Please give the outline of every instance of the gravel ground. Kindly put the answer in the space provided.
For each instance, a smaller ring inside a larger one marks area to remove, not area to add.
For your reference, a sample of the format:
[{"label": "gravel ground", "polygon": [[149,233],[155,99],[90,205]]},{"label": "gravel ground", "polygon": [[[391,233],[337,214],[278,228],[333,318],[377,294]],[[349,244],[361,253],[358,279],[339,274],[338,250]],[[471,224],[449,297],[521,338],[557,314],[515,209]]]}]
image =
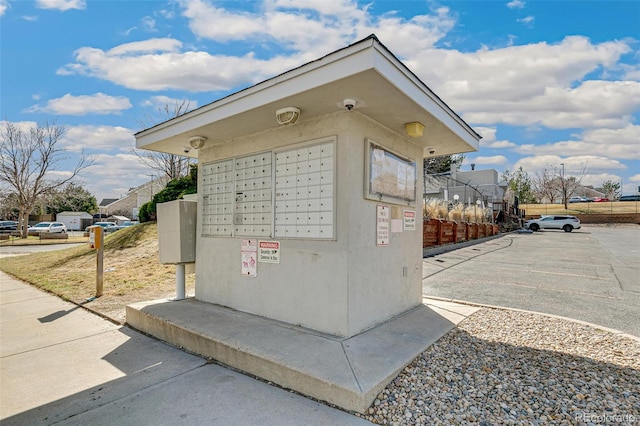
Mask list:
[{"label": "gravel ground", "polygon": [[469,317],[410,364],[378,396],[364,418],[377,424],[418,425],[459,424],[594,425],[605,424],[640,425],[640,341],[573,322],[530,313],[485,308]]}]

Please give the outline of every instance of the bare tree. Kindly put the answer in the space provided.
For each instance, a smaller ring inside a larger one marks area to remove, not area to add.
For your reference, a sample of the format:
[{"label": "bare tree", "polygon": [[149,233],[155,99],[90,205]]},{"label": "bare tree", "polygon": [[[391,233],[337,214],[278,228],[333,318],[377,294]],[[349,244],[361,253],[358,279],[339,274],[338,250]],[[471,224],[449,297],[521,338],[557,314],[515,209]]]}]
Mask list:
[{"label": "bare tree", "polygon": [[567,204],[570,197],[576,193],[581,186],[581,181],[588,171],[586,167],[581,170],[577,176],[566,177],[565,173],[564,164],[560,170],[554,167],[552,171],[546,169],[541,173],[537,174],[534,180],[535,192],[541,200],[546,199],[552,202],[559,197],[566,210],[568,208]]},{"label": "bare tree", "polygon": [[[178,178],[189,174],[191,161],[189,157],[173,154],[134,149],[133,152],[146,166],[158,172],[160,176],[166,176],[169,180]],[[180,103],[176,102],[172,107],[167,104],[158,109],[163,116],[163,120],[166,120],[177,117],[187,112],[189,108],[189,102],[184,100]],[[144,123],[142,127],[147,127]]]},{"label": "bare tree", "polygon": [[537,173],[533,181],[534,191],[540,202],[545,202],[545,199],[552,203],[555,199],[557,194],[557,190],[555,185],[553,184],[554,176],[549,170],[545,169],[542,173]]},{"label": "bare tree", "polygon": [[28,217],[39,198],[58,186],[66,184],[76,177],[82,170],[91,165],[92,161],[88,159],[82,153],[78,162],[65,178],[59,179],[48,179],[47,173],[53,172],[59,163],[67,158],[64,154],[66,150],[60,147],[59,143],[65,132],[65,127],[47,123],[30,128],[28,132],[23,131],[17,124],[5,121],[0,129],[0,182],[8,187],[16,196],[19,210],[18,219],[23,238],[27,238]]}]

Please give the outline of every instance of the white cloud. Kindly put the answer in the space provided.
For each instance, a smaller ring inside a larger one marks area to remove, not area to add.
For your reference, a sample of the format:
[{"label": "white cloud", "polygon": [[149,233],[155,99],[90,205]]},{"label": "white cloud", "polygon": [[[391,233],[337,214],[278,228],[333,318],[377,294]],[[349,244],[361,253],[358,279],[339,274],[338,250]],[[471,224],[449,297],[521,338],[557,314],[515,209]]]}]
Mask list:
[{"label": "white cloud", "polygon": [[480,165],[505,165],[508,161],[506,157],[502,155],[497,155],[495,156],[480,156],[476,157],[472,160],[465,160],[465,163]]},{"label": "white cloud", "polygon": [[589,155],[562,157],[555,155],[542,155],[538,156],[526,157],[520,159],[514,164],[513,169],[517,169],[521,167],[528,172],[532,176],[545,170],[554,170],[559,173],[564,162],[565,177],[579,177],[588,174],[608,173],[612,170],[625,170],[626,166],[618,161],[603,156]]},{"label": "white cloud", "polygon": [[148,42],[130,43],[116,47],[108,51],[86,47],[78,49],[75,53],[77,63],[64,65],[57,73],[62,75],[79,74],[104,79],[131,89],[156,91],[174,89],[193,91],[210,91],[225,90],[245,84],[258,82],[299,64],[297,61],[281,57],[275,57],[268,60],[259,60],[250,55],[240,57],[217,55],[196,51],[180,52],[174,51],[181,46],[181,42],[173,39],[155,39]]},{"label": "white cloud", "polygon": [[481,139],[480,144],[481,148],[503,149],[510,149],[516,147],[518,145],[513,142],[506,140],[502,140],[496,141],[489,143],[484,143]]},{"label": "white cloud", "polygon": [[370,26],[370,33],[375,33],[386,46],[395,54],[402,58],[413,71],[423,52],[432,49],[433,45],[442,38],[454,27],[456,21],[448,8],[442,7],[433,11],[433,15],[418,15],[409,20],[392,16],[384,16]]},{"label": "white cloud", "polygon": [[62,11],[65,11],[73,9],[78,9],[82,10],[86,8],[86,0],[36,0],[36,6],[43,9],[54,9]]},{"label": "white cloud", "polygon": [[516,144],[507,140],[497,140],[496,137],[497,129],[488,127],[478,126],[474,126],[474,130],[479,133],[483,137],[480,141],[480,147],[485,148],[504,149],[517,147]]},{"label": "white cloud", "polygon": [[[570,36],[556,44],[540,43],[491,49],[485,48],[469,53],[440,49],[428,49],[416,52],[411,61],[412,69],[456,111],[462,111],[462,115],[466,121],[478,124],[504,123],[518,125],[527,125],[538,123],[555,128],[573,128],[581,126],[622,126],[629,122],[630,116],[640,105],[640,83],[633,81],[588,81],[577,83],[591,73],[619,68],[618,62],[622,56],[632,51],[628,41],[617,41],[592,44],[586,37]],[[599,108],[592,108],[596,101]]]},{"label": "white cloud", "polygon": [[601,187],[604,182],[609,181],[616,182],[620,183],[620,176],[615,174],[609,173],[596,173],[592,174],[588,173],[582,177],[581,184],[585,186],[592,186],[595,188]]},{"label": "white cloud", "polygon": [[495,142],[496,138],[497,129],[494,127],[474,126],[474,130],[479,134],[482,136],[481,142],[484,141],[488,143]]},{"label": "white cloud", "polygon": [[98,114],[102,115],[111,114],[120,114],[122,110],[131,108],[132,106],[127,97],[118,96],[116,97],[101,93],[97,93],[93,95],[88,95],[74,96],[66,93],[63,97],[49,100],[45,106],[35,105],[27,109],[26,112],[42,112],[60,115],[74,115],[79,116],[93,114]]},{"label": "white cloud", "polygon": [[578,135],[580,139],[566,141],[562,141],[546,144],[526,144],[518,146],[514,151],[521,154],[533,154],[544,153],[548,155],[569,156],[577,156],[588,155],[595,152],[605,153],[610,158],[625,160],[636,159],[640,159],[640,149],[637,142],[640,141],[640,126],[633,125],[629,125],[623,128],[615,129],[603,128],[585,131],[582,135]]},{"label": "white cloud", "polygon": [[363,35],[357,31],[366,29],[367,9],[360,9],[355,1],[336,1],[332,2],[322,1],[269,1],[263,2],[261,11],[251,12],[222,8],[201,0],[181,1],[184,10],[183,15],[190,20],[189,24],[192,31],[199,37],[224,42],[262,39],[267,43],[276,43],[278,47],[293,50],[295,54],[304,58],[313,59],[345,45]]},{"label": "white cloud", "polygon": [[624,127],[633,121],[633,115],[640,107],[640,82],[628,81],[585,81],[576,88],[547,87],[541,95],[533,96],[520,102],[500,102],[488,101],[483,111],[480,105],[470,107],[471,111],[464,112],[464,118],[472,122],[489,123],[501,122],[506,124],[519,125],[541,124],[551,128],[591,128],[604,127],[613,128]]},{"label": "white cloud", "polygon": [[182,46],[182,42],[178,40],[169,38],[155,38],[147,40],[127,43],[108,50],[107,55],[115,57],[122,56],[126,56],[130,54],[141,54],[167,52],[178,52]]},{"label": "white cloud", "polygon": [[105,154],[93,156],[94,164],[83,171],[83,185],[90,193],[95,194],[99,202],[104,198],[118,198],[126,194],[130,189],[138,186],[152,179],[148,176],[150,169],[142,164],[136,155],[132,154],[121,153],[116,155],[109,155]]},{"label": "white cloud", "polygon": [[7,0],[0,0],[0,16],[3,16],[6,12],[9,9],[10,5]]},{"label": "white cloud", "polygon": [[156,20],[153,18],[149,16],[144,16],[141,21],[144,28],[148,31],[154,32],[157,31],[156,26]]},{"label": "white cloud", "polygon": [[525,7],[525,2],[520,0],[513,0],[507,3],[507,7],[511,9],[521,9]]},{"label": "white cloud", "polygon": [[519,19],[517,19],[517,22],[524,24],[527,27],[532,27],[535,20],[535,17],[531,16],[527,16],[527,17]]},{"label": "white cloud", "polygon": [[632,176],[628,179],[632,182],[640,182],[640,174],[636,174]]},{"label": "white cloud", "polygon": [[273,55],[267,59],[260,59],[246,47],[239,48],[237,55],[231,56],[212,54],[202,51],[187,51],[180,41],[171,38],[155,39],[124,44],[108,50],[86,47],[75,50],[75,61],[60,68],[57,74],[64,75],[78,74],[104,79],[132,89],[145,90],[168,90],[209,91],[226,90],[256,83],[329,53],[371,33],[375,33],[397,54],[406,56],[409,64],[413,58],[408,57],[417,50],[429,48],[453,27],[455,20],[449,16],[449,9],[440,7],[430,15],[419,15],[407,20],[390,13],[376,19],[369,14],[366,7],[360,8],[355,1],[327,2],[313,2],[267,1],[262,10],[254,13],[220,8],[200,0],[181,2],[186,17],[190,19],[190,27],[198,37],[223,42],[240,42],[262,40],[260,47],[264,52],[273,49],[288,49],[287,54]]},{"label": "white cloud", "polygon": [[183,99],[173,98],[166,96],[153,96],[144,100],[141,105],[143,106],[150,107],[163,110],[167,107],[171,110],[176,106],[180,106],[185,102],[185,107],[188,106],[187,110],[182,112],[190,111],[197,108],[198,104],[197,100]]},{"label": "white cloud", "polygon": [[133,130],[118,126],[100,126],[82,125],[68,127],[65,135],[62,141],[69,151],[75,152],[79,152],[83,150],[90,152],[94,150],[130,152],[135,145],[134,132]]}]

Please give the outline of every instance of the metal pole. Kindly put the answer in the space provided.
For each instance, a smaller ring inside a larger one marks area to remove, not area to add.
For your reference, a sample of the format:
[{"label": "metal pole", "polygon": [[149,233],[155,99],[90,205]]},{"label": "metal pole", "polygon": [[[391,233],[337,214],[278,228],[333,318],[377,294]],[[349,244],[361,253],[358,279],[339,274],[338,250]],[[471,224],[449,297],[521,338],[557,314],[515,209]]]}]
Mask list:
[{"label": "metal pole", "polygon": [[176,264],[176,300],[181,300],[185,299],[185,279],[186,271],[185,264]]},{"label": "metal pole", "polygon": [[563,203],[565,210],[565,214],[566,212],[567,206],[566,193],[566,189],[564,177],[565,175],[565,165],[564,163],[560,163],[560,164],[562,167],[562,195],[563,199],[562,203]]},{"label": "metal pole", "polygon": [[98,227],[94,230],[95,234],[97,248],[96,255],[96,297],[101,297],[103,294],[103,257],[104,235],[104,231],[102,227]]}]

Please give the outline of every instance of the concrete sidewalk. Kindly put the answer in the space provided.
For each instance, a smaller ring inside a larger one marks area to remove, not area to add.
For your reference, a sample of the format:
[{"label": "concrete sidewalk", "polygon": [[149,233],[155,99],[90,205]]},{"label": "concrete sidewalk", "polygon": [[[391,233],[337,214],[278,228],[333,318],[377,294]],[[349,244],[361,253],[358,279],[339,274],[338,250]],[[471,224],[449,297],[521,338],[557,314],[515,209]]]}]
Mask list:
[{"label": "concrete sidewalk", "polygon": [[14,279],[0,272],[0,417],[2,425],[69,424],[214,424],[237,425],[270,424],[287,425],[368,424],[365,420],[214,364],[125,327],[117,326],[80,308]]},{"label": "concrete sidewalk", "polygon": [[[76,306],[10,277],[0,271],[0,418],[2,425],[47,424],[150,424],[301,425],[330,425],[370,424],[363,419],[215,364],[125,327],[117,326]],[[442,306],[429,305],[449,321],[457,323],[474,311],[468,307],[442,302]]]}]

